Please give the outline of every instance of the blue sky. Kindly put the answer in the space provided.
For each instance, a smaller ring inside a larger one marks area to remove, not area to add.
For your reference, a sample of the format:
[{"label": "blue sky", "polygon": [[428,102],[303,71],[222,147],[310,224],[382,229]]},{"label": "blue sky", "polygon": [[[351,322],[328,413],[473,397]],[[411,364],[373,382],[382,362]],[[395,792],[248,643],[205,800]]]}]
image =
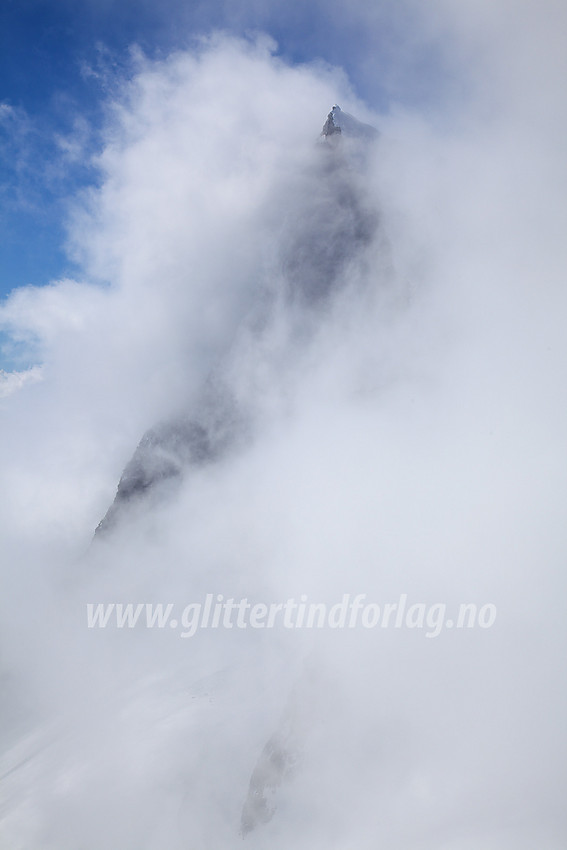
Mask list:
[{"label": "blue sky", "polygon": [[[104,106],[114,77],[128,73],[129,50],[134,43],[152,58],[189,45],[197,35],[219,28],[241,36],[255,29],[267,31],[278,42],[280,54],[291,63],[321,59],[345,68],[358,94],[375,109],[385,108],[391,99],[432,101],[439,97],[445,70],[439,54],[425,38],[417,41],[403,4],[348,5],[308,2],[189,2],[146,0],[5,0],[0,9],[0,286],[0,297],[22,284],[42,285],[52,279],[77,272],[65,251],[65,221],[68,201],[97,177],[87,157],[95,149]],[[73,156],[68,141],[79,133],[82,140],[81,154]]]}]

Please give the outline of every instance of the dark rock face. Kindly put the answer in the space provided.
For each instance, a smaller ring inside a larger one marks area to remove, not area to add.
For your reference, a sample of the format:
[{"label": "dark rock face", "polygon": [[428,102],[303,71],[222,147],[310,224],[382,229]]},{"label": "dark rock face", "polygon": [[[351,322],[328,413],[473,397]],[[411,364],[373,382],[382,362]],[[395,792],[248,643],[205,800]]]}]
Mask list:
[{"label": "dark rock face", "polygon": [[294,742],[290,742],[279,732],[272,736],[265,746],[252,773],[247,796],[243,806],[241,818],[241,834],[243,838],[257,827],[270,821],[275,813],[276,809],[276,797],[278,789],[284,781],[292,776],[299,757]]},{"label": "dark rock face", "polygon": [[369,140],[373,140],[379,135],[377,130],[372,126],[359,121],[348,113],[342,111],[338,105],[334,105],[322,129],[321,136],[327,137],[344,133],[351,138],[355,138]]},{"label": "dark rock face", "polygon": [[[320,138],[317,165],[311,172],[298,176],[298,192],[293,196],[294,216],[288,216],[281,231],[279,264],[283,274],[283,305],[312,327],[319,321],[323,308],[342,287],[348,276],[348,268],[374,240],[378,227],[377,212],[365,197],[359,171],[370,142],[377,137],[377,131],[334,106],[326,120]],[[228,387],[215,378],[213,392],[206,388],[200,405],[192,414],[182,415],[158,425],[144,435],[121,477],[113,504],[96,529],[95,536],[104,535],[117,525],[127,508],[141,505],[171,488],[186,472],[220,460],[227,452],[235,450],[244,434],[251,426],[249,412],[238,408]]]},{"label": "dark rock face", "polygon": [[335,113],[340,108],[335,105],[328,115],[325,123],[321,132],[321,136],[327,137],[337,133],[341,134],[341,128],[335,121]]},{"label": "dark rock face", "polygon": [[199,424],[188,419],[181,419],[163,423],[148,431],[143,437],[130,461],[126,466],[119,482],[114,502],[96,529],[97,534],[110,530],[116,523],[123,507],[134,500],[141,499],[152,488],[167,480],[179,477],[185,467],[202,465],[213,459],[215,452],[206,429]]},{"label": "dark rock face", "polygon": [[304,199],[295,221],[289,225],[283,248],[282,264],[290,301],[304,307],[321,307],[321,303],[333,295],[348,265],[374,238],[378,224],[377,213],[362,200],[352,173],[345,169],[345,163],[338,156],[339,152],[332,151],[329,160],[323,163],[317,178],[318,186]]},{"label": "dark rock face", "polygon": [[121,476],[114,501],[96,529],[95,535],[103,535],[115,527],[128,508],[139,506],[151,498],[170,492],[181,479],[186,470],[199,468],[219,460],[230,447],[236,448],[243,437],[246,429],[227,391],[216,386],[206,388],[195,416],[181,415],[157,425],[145,433]]}]

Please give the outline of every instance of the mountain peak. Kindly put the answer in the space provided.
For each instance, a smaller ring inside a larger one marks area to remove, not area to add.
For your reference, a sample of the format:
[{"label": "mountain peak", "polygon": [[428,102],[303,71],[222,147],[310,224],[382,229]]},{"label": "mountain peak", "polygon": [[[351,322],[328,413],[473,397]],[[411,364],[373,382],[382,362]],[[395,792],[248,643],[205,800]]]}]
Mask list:
[{"label": "mountain peak", "polygon": [[332,108],[328,115],[320,135],[327,139],[330,137],[343,134],[351,138],[366,139],[368,140],[377,138],[379,134],[377,130],[373,127],[360,121],[350,114],[343,111],[336,103]]}]

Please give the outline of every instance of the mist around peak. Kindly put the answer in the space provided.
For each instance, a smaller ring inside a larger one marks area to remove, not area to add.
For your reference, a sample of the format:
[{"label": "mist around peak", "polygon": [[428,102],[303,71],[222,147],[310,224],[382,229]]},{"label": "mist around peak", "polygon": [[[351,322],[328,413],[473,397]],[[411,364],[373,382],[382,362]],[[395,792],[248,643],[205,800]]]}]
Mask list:
[{"label": "mist around peak", "polygon": [[[70,221],[70,243],[83,277],[15,291],[0,308],[2,327],[41,367],[41,376],[1,399],[0,444],[2,463],[0,843],[11,850],[270,848],[479,848],[564,848],[564,576],[565,290],[563,117],[555,107],[563,58],[546,23],[524,29],[484,6],[449,10],[440,2],[430,13],[428,34],[450,31],[450,51],[466,57],[467,97],[434,114],[401,105],[377,114],[355,97],[342,72],[320,64],[290,66],[265,41],[243,42],[221,35],[159,61],[146,61],[111,94],[97,187],[76,201]],[[348,594],[376,604],[445,605],[449,614],[434,638],[419,626],[420,608],[398,628],[201,628],[183,639],[182,610],[209,597],[270,604],[302,599],[331,606]],[[187,473],[149,506],[133,507],[96,546],[90,541],[144,432],[200,410],[210,430],[217,410],[239,438],[207,464],[187,456]],[[87,605],[175,605],[164,628],[88,628]],[[380,131],[362,160],[323,143],[319,134],[330,104],[339,102],[345,139],[350,114]],[[498,614],[491,628],[458,629],[444,625],[461,603],[494,604]]]}]

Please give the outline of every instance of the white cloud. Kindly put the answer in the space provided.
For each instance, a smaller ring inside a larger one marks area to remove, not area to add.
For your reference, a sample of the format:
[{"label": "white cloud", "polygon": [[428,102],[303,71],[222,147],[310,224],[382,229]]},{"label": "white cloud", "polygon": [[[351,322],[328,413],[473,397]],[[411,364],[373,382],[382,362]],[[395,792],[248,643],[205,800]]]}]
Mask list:
[{"label": "white cloud", "polygon": [[[313,320],[281,308],[258,331],[242,330],[261,293],[275,294],[282,283],[282,246],[296,244],[333,200],[317,184],[320,153],[314,142],[328,110],[335,101],[364,120],[373,120],[340,73],[320,66],[291,68],[273,56],[268,41],[251,45],[219,36],[159,63],[140,60],[139,72],[113,105],[100,166],[101,184],[74,209],[71,241],[88,283],[65,281],[15,292],[1,308],[2,325],[42,357],[44,381],[6,402],[0,436],[4,481],[2,501],[6,706],[2,839],[10,848],[239,847],[238,824],[252,770],[265,743],[289,711],[300,727],[302,762],[277,797],[278,810],[271,823],[246,837],[250,846],[438,848],[564,846],[561,786],[564,693],[555,656],[562,641],[565,384],[563,194],[564,171],[555,129],[565,121],[549,110],[506,68],[522,66],[499,15],[464,5],[458,16],[436,3],[429,33],[451,32],[467,61],[483,47],[488,67],[502,69],[489,92],[483,68],[460,68],[473,84],[469,100],[431,118],[402,107],[378,118],[382,137],[358,189],[378,214],[378,234],[351,268],[345,294]],[[333,602],[345,592],[362,592],[382,603],[406,592],[425,601],[495,601],[500,615],[493,631],[444,634],[432,642],[408,631],[354,635],[208,632],[185,643],[173,633],[89,633],[83,623],[85,601],[195,601],[208,592],[278,600],[302,594]],[[254,419],[251,445],[211,468],[195,471],[173,499],[85,555],[92,529],[110,502],[119,473],[145,428],[178,409],[195,409],[203,384],[214,369]],[[546,65],[541,40],[553,37],[541,23],[530,56],[538,56],[537,78],[559,92],[555,53]]]},{"label": "white cloud", "polygon": [[5,397],[20,389],[27,383],[33,383],[41,379],[41,369],[38,367],[32,367],[26,370],[7,372],[0,369],[0,397]]}]

